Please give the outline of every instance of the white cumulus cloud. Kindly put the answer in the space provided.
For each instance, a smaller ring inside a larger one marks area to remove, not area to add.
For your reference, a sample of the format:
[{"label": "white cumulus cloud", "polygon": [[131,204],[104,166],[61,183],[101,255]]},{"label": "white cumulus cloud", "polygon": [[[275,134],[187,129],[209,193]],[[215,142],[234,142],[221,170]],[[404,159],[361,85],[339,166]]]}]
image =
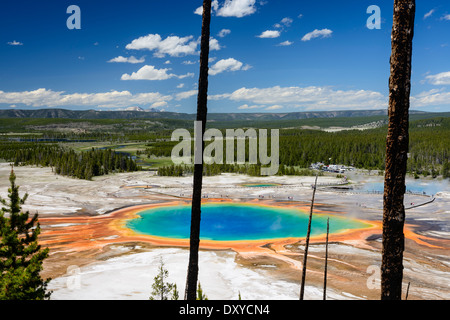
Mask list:
[{"label": "white cumulus cloud", "polygon": [[119,56],[107,61],[110,63],[129,63],[134,64],[143,63],[145,62],[145,58],[143,57],[139,59],[133,56],[127,57]]},{"label": "white cumulus cloud", "polygon": [[169,95],[164,95],[158,92],[154,92],[134,94],[128,91],[119,91],[113,90],[108,92],[92,93],[66,93],[63,91],[55,91],[42,88],[30,91],[14,92],[6,92],[0,91],[0,104],[12,104],[16,105],[21,104],[34,107],[70,107],[74,106],[87,107],[103,107],[107,108],[126,107],[136,105],[150,105],[156,102],[169,101],[174,98]]},{"label": "white cumulus cloud", "polygon": [[[212,13],[218,16],[227,17],[234,17],[241,18],[252,14],[256,12],[256,0],[227,0],[220,6],[218,1],[214,0],[211,5],[211,9]],[[204,7],[200,6],[193,12],[198,15],[202,15]]]},{"label": "white cumulus cloud", "polygon": [[293,44],[293,42],[287,40],[283,42],[282,42],[279,44],[277,45],[282,46],[289,46]]},{"label": "white cumulus cloud", "polygon": [[423,18],[426,19],[432,15],[435,11],[435,9],[433,9],[431,10],[425,14]]},{"label": "white cumulus cloud", "polygon": [[293,20],[292,18],[286,17],[282,19],[281,22],[281,23],[287,27],[288,27],[292,24]]},{"label": "white cumulus cloud", "polygon": [[[164,39],[158,34],[149,34],[135,39],[130,43],[126,45],[126,49],[131,50],[145,50],[154,51],[153,55],[159,58],[163,58],[167,55],[173,57],[179,57],[189,55],[195,55],[199,54],[198,47],[201,40],[201,36],[194,40],[194,36],[191,35],[183,37],[173,36],[169,36]],[[217,39],[210,37],[210,50],[220,50],[221,47]]]},{"label": "white cumulus cloud", "polygon": [[277,30],[266,30],[256,37],[263,38],[276,38],[280,36],[280,32]]},{"label": "white cumulus cloud", "polygon": [[280,106],[294,108],[325,110],[366,109],[381,109],[387,107],[387,97],[378,92],[363,90],[334,90],[328,87],[318,87],[314,86],[306,87],[285,87],[275,86],[267,88],[241,88],[231,93],[227,93],[209,96],[210,100],[221,100],[226,99],[234,101],[242,101],[247,102],[242,109],[249,109],[248,105],[263,105],[274,110],[280,108],[274,106]]},{"label": "white cumulus cloud", "polygon": [[222,38],[226,36],[231,33],[231,30],[227,29],[221,29],[223,30],[219,31],[218,36]]},{"label": "white cumulus cloud", "polygon": [[[221,47],[217,39],[216,39],[212,37],[210,38],[210,42],[209,44],[210,50],[217,50],[217,51],[221,49]],[[199,43],[200,41],[202,39],[199,39]]]},{"label": "white cumulus cloud", "polygon": [[217,10],[217,15],[224,17],[237,17],[239,18],[250,15],[256,12],[256,8],[255,6],[256,0],[225,0],[224,4]]},{"label": "white cumulus cloud", "polygon": [[281,109],[284,107],[280,105],[271,105],[273,106],[266,107],[265,110],[276,110]]},{"label": "white cumulus cloud", "polygon": [[198,41],[194,40],[192,35],[183,37],[173,36],[169,36],[164,39],[158,34],[149,34],[149,35],[140,37],[134,40],[130,43],[126,45],[126,49],[131,50],[145,50],[154,51],[154,56],[161,58],[167,55],[174,57],[196,54],[197,52]]},{"label": "white cumulus cloud", "polygon": [[249,106],[248,104],[245,104],[238,107],[239,110],[254,109],[258,109],[266,107],[263,105],[253,105]]},{"label": "white cumulus cloud", "polygon": [[175,100],[177,100],[177,101],[189,98],[198,94],[198,90],[188,90],[190,91],[186,91],[178,93],[175,96]]},{"label": "white cumulus cloud", "polygon": [[6,43],[9,45],[14,46],[21,46],[24,44],[18,41],[15,40],[11,42]]},{"label": "white cumulus cloud", "polygon": [[252,67],[248,65],[245,65],[241,62],[233,58],[229,58],[227,59],[222,59],[217,62],[209,68],[209,74],[212,75],[216,75],[223,72],[228,71],[248,70]]},{"label": "white cumulus cloud", "polygon": [[[211,12],[219,10],[218,9],[219,5],[218,0],[213,0],[211,4]],[[203,13],[203,6],[200,6],[193,12],[198,15],[202,15]]]},{"label": "white cumulus cloud", "polygon": [[450,97],[450,93],[442,90],[433,89],[428,91],[422,92],[415,96],[411,97],[411,107],[414,108],[418,107],[439,106],[449,106]]},{"label": "white cumulus cloud", "polygon": [[428,82],[434,85],[450,85],[450,71],[446,72],[444,72],[434,75],[430,75],[425,78],[429,81]]},{"label": "white cumulus cloud", "polygon": [[192,72],[185,75],[181,75],[169,74],[167,71],[171,70],[167,68],[161,69],[157,69],[153,66],[149,65],[145,65],[136,72],[133,72],[131,75],[127,74],[122,74],[121,80],[164,80],[172,78],[177,78],[181,79],[194,76]]},{"label": "white cumulus cloud", "polygon": [[329,29],[320,29],[322,30],[315,29],[315,30],[306,34],[302,37],[302,41],[310,41],[311,39],[318,38],[323,38],[330,37],[333,31]]}]

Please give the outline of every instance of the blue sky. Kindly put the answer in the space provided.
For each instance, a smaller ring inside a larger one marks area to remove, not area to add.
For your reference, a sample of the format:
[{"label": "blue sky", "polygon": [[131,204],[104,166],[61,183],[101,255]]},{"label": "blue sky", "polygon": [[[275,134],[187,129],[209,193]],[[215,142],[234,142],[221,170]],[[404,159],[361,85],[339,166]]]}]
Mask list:
[{"label": "blue sky", "polygon": [[[196,113],[196,91],[198,80],[201,21],[201,0],[190,1],[134,0],[123,1],[105,0],[38,1],[26,0],[3,0],[0,15],[0,109],[63,108],[78,109],[123,110],[130,107],[192,113]],[[283,112],[371,109],[387,108],[390,46],[393,0],[303,1],[269,0],[214,0],[212,15],[208,112]],[[450,1],[417,1],[413,62],[411,109],[437,112],[450,110]],[[377,5],[381,11],[381,29],[368,29],[366,21],[372,15],[366,11],[370,5]],[[69,29],[66,23],[71,14],[66,12],[69,5],[77,5],[81,11],[80,17],[81,29]]]}]

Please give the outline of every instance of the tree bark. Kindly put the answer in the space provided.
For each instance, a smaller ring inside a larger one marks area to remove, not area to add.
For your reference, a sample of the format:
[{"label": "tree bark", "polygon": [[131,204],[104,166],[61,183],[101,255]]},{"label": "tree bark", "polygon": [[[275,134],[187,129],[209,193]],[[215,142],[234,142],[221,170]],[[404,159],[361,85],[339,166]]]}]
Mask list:
[{"label": "tree bark", "polygon": [[415,0],[394,0],[394,14],[391,41],[392,52],[390,62],[389,97],[389,105],[388,112],[389,122],[386,143],[386,161],[383,204],[383,228],[381,278],[381,300],[401,300],[403,266],[404,236],[403,231],[405,216],[404,204],[405,182],[409,137],[408,133],[409,121],[409,108],[412,48],[412,42],[414,29],[415,7]]},{"label": "tree bark", "polygon": [[210,27],[211,13],[211,0],[203,0],[202,30],[201,41],[200,66],[197,105],[197,121],[202,121],[201,138],[201,146],[197,145],[196,148],[201,148],[201,163],[194,163],[194,170],[193,191],[192,202],[190,240],[190,250],[189,261],[186,285],[185,296],[185,300],[196,300],[196,294],[198,275],[198,255],[200,240],[201,203],[203,168],[203,151],[204,147],[203,136],[205,129],[207,117],[208,72]]}]

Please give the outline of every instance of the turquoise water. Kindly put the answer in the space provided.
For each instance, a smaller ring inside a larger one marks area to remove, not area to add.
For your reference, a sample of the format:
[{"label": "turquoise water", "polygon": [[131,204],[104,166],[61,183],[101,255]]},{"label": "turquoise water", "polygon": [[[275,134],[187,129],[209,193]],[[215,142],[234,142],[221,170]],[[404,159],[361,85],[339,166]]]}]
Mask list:
[{"label": "turquoise water", "polygon": [[[306,236],[309,214],[295,209],[241,204],[203,204],[202,208],[201,231],[201,240],[228,241],[274,239]],[[138,212],[139,218],[128,221],[126,226],[138,233],[168,238],[183,239],[189,239],[190,225],[191,205],[186,205],[178,206],[158,207]],[[330,233],[337,233],[347,229],[364,228],[370,225],[355,220],[334,216],[314,215],[311,230],[312,236],[326,233],[327,217],[330,217]]]}]

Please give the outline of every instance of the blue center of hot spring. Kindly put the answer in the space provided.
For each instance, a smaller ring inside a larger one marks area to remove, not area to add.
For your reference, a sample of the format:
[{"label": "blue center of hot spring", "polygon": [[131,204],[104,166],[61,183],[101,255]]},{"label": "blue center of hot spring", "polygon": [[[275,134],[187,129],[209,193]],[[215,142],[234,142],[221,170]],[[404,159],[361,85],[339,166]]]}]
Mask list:
[{"label": "blue center of hot spring", "polygon": [[[202,240],[229,241],[275,239],[286,238],[299,238],[306,237],[309,215],[297,209],[291,208],[270,207],[246,204],[202,204],[200,235]],[[156,207],[138,212],[139,217],[128,221],[126,226],[138,233],[166,238],[189,239],[191,208],[190,204],[177,206]],[[370,225],[359,221],[341,217],[320,214],[313,216],[311,231],[312,236],[326,233],[327,218],[330,217],[330,233],[336,233],[351,229],[365,228]]]}]

